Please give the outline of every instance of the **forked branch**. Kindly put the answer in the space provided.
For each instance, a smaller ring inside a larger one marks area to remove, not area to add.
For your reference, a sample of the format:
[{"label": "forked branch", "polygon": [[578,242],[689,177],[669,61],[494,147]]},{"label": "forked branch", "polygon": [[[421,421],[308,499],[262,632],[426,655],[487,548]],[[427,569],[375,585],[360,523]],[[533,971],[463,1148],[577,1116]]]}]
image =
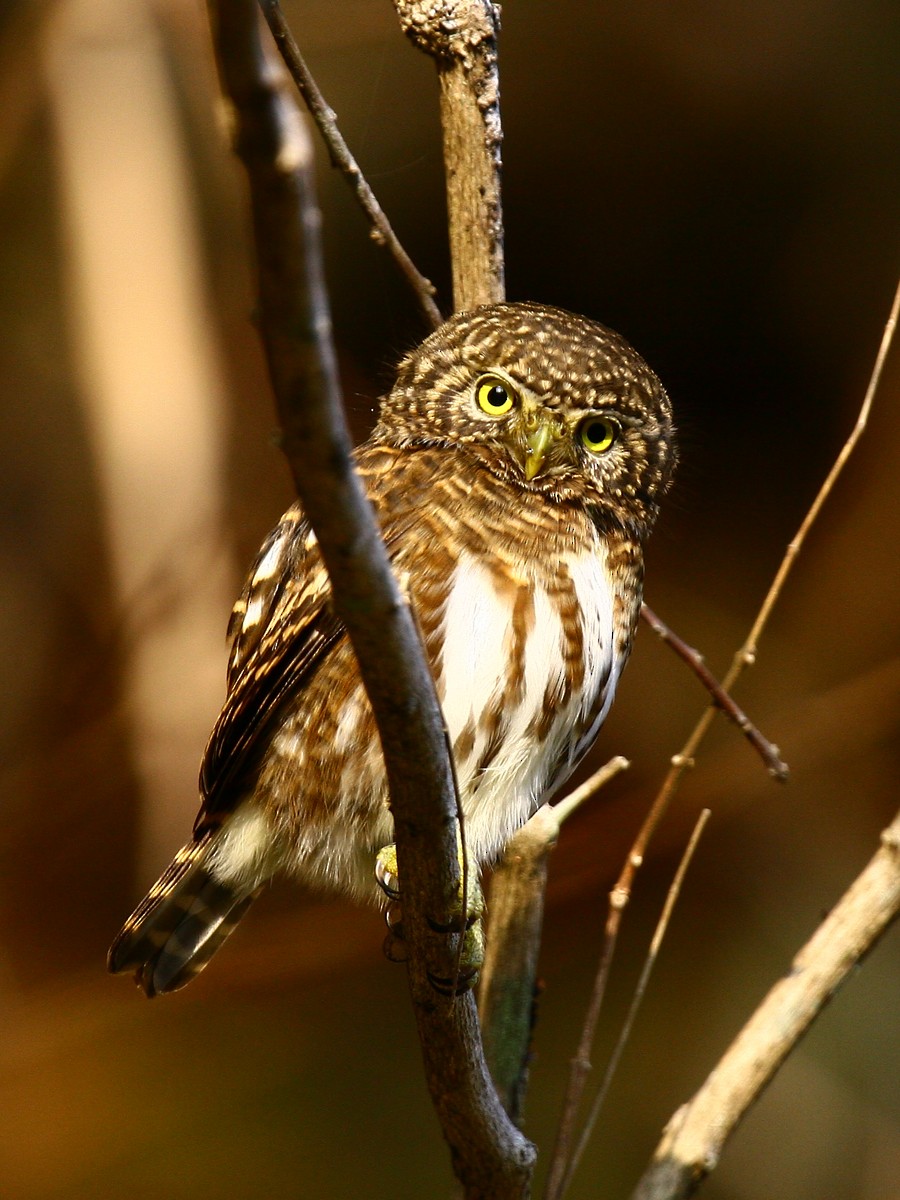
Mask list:
[{"label": "forked branch", "polygon": [[[695,756],[714,718],[717,708],[715,700],[703,714],[680,752],[673,756],[669,771],[633,844],[610,896],[603,946],[578,1052],[572,1066],[546,1191],[547,1200],[560,1200],[569,1170],[572,1137],[587,1078],[590,1055],[625,909],[629,900],[635,877],[644,861],[649,842],[668,809],[686,770],[694,764]],[[730,670],[722,683],[723,690],[729,694],[745,667],[755,662],[758,641],[803,544],[865,428],[894,334],[900,310],[900,287],[898,283],[864,399],[855,425],[817,494],[797,533],[789,546],[744,644],[735,656]]]}]

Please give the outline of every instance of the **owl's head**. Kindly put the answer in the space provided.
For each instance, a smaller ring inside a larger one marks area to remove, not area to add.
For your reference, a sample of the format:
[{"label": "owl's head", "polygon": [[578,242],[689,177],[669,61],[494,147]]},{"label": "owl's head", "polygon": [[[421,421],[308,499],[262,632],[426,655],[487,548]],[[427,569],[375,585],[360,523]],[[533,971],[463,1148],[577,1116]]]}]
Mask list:
[{"label": "owl's head", "polygon": [[402,361],[394,388],[383,400],[376,437],[396,445],[428,444],[452,447],[478,459],[489,471],[520,486],[523,492],[552,501],[582,504],[640,531],[647,529],[655,517],[658,501],[668,485],[678,456],[670,402],[658,378],[623,338],[599,324],[562,310],[531,303],[484,306],[452,317]]}]

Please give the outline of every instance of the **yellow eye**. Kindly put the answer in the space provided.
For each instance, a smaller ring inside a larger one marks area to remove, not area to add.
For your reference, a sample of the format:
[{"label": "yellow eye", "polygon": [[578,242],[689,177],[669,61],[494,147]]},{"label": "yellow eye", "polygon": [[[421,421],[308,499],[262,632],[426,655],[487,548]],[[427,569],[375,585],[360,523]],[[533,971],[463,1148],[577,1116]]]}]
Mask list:
[{"label": "yellow eye", "polygon": [[510,384],[494,375],[485,375],[478,382],[476,386],[476,396],[477,402],[482,411],[491,416],[502,416],[509,412],[518,398],[517,394]]},{"label": "yellow eye", "polygon": [[590,452],[594,454],[600,454],[608,450],[615,440],[618,432],[617,426],[611,421],[605,418],[593,416],[586,419],[581,426],[580,435],[582,445]]}]

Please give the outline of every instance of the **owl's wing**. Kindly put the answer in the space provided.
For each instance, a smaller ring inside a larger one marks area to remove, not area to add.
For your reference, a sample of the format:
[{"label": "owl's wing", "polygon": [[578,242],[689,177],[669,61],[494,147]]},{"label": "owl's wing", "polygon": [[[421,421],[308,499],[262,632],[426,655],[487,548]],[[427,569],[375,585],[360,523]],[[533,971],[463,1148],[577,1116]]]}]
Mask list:
[{"label": "owl's wing", "polygon": [[[332,610],[330,584],[315,539],[299,505],[293,505],[263,544],[229,622],[230,645],[227,699],[208,742],[200,774],[202,806],[195,825],[195,836],[203,833],[233,809],[241,797],[240,776],[254,761],[254,756],[264,748],[266,728],[287,699],[297,694],[335,643],[346,635],[343,624]],[[418,519],[416,505],[394,487],[386,486],[390,472],[378,471],[385,454],[363,447],[356,458],[380,519],[389,556],[393,558],[407,531]]]},{"label": "owl's wing", "polygon": [[229,622],[230,649],[227,698],[209,740],[200,772],[200,787],[203,804],[194,828],[197,836],[230,811],[240,798],[240,788],[233,785],[252,759],[260,737],[286,697],[300,689],[332,646],[344,635],[344,627],[331,608],[331,587],[309,526],[297,504],[288,511],[263,544]]}]

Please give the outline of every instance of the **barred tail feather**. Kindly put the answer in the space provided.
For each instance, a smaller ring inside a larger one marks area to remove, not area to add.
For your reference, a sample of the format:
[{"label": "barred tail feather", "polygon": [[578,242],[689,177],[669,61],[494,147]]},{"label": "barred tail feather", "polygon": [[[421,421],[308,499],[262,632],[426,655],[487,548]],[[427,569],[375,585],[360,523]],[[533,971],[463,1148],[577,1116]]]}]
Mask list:
[{"label": "barred tail feather", "polygon": [[109,970],[114,973],[134,969],[136,981],[148,997],[176,990],[189,982],[204,967],[235,927],[258,893],[258,889],[251,891],[215,881],[206,865],[213,838],[209,835],[184,847],[127,921],[110,948],[108,959]]}]

